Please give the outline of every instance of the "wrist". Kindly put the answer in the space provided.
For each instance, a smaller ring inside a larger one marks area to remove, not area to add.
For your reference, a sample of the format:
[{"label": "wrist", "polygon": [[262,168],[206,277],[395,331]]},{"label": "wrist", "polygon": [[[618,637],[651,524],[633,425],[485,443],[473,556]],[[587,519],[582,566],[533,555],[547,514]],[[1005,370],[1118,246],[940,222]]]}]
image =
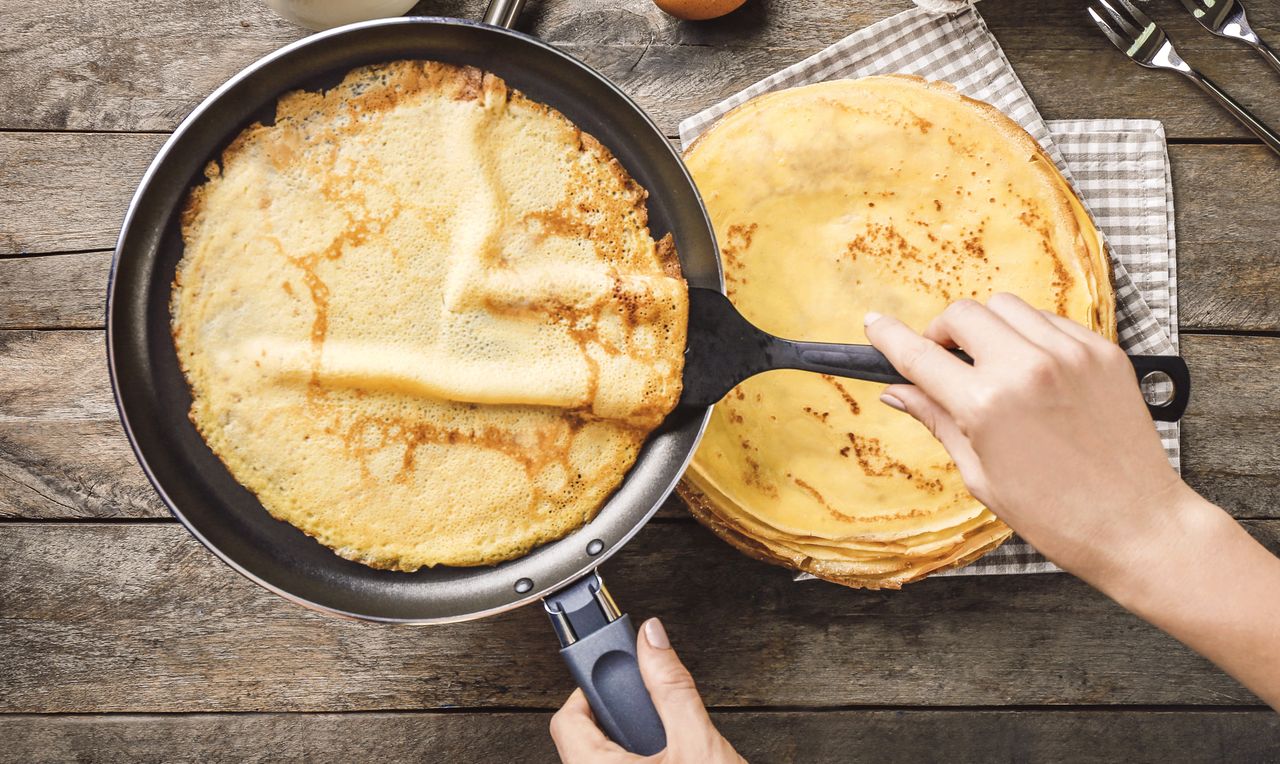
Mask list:
[{"label": "wrist", "polygon": [[1237,529],[1234,520],[1222,510],[1201,497],[1179,479],[1169,490],[1151,498],[1147,505],[1131,516],[1146,518],[1145,522],[1127,529],[1130,535],[1128,543],[1112,545],[1106,558],[1092,570],[1081,576],[1130,611],[1145,617],[1166,607],[1171,602],[1181,597],[1182,583],[1189,571],[1204,563],[1203,554],[1205,549],[1220,549]]}]

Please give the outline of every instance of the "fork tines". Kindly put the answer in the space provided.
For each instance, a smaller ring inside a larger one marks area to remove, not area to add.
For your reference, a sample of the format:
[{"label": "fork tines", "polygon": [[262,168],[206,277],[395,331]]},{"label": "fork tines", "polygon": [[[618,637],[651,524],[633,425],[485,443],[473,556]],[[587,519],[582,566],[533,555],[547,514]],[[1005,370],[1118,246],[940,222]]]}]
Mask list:
[{"label": "fork tines", "polygon": [[1088,8],[1089,15],[1115,46],[1132,58],[1142,59],[1150,56],[1166,38],[1158,26],[1129,0],[1095,0]]},{"label": "fork tines", "polygon": [[1235,20],[1231,18],[1238,10],[1239,15],[1243,16],[1243,6],[1238,7],[1236,0],[1181,0],[1184,7],[1205,27],[1215,34],[1221,34],[1222,27],[1225,22]]},{"label": "fork tines", "polygon": [[[1213,82],[1187,64],[1178,54],[1165,32],[1129,0],[1093,0],[1087,10],[1090,16],[1116,47],[1134,62],[1148,68],[1173,70],[1190,79],[1274,151],[1280,155],[1280,134],[1269,127]],[[1230,3],[1235,9],[1231,18],[1240,18],[1240,37],[1261,52],[1276,69],[1280,70],[1280,57],[1247,29],[1243,14],[1243,5],[1237,0],[1202,0],[1211,9],[1217,2]]]}]

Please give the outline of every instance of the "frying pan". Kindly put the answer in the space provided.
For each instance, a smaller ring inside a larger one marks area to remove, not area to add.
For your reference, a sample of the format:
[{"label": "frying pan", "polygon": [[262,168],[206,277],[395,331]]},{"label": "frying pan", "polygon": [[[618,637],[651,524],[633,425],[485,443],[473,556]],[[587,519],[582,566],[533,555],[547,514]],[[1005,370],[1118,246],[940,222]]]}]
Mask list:
[{"label": "frying pan", "polygon": [[[631,751],[647,755],[665,747],[665,733],[640,678],[635,657],[635,633],[628,617],[617,608],[595,570],[639,530],[668,495],[690,460],[709,416],[710,405],[741,379],[769,368],[800,368],[881,381],[901,380],[882,356],[868,347],[793,343],[766,335],[745,322],[722,295],[723,284],[713,231],[695,186],[663,134],[631,100],[599,73],[535,38],[510,30],[524,0],[493,0],[482,23],[442,18],[400,18],[355,24],[311,36],[265,56],[217,89],[182,122],[148,168],[126,214],[113,261],[108,291],[107,350],[112,385],[122,422],[141,466],[170,510],[195,537],[235,570],[280,596],[327,614],[390,623],[427,624],[476,619],[542,599],[562,646],[561,652],[607,734]],[[182,249],[178,218],[189,187],[201,181],[203,167],[252,121],[270,122],[277,97],[290,90],[332,87],[353,67],[401,59],[430,59],[490,70],[535,100],[550,105],[605,145],[649,193],[650,226],[656,238],[672,232],[691,294],[685,394],[676,409],[648,439],[629,474],[592,521],[570,535],[513,560],[485,568],[438,567],[409,574],[375,569],[343,559],[291,526],[273,519],[211,452],[189,420],[190,392],[178,364],[170,333],[169,292]],[[1177,419],[1190,387],[1181,359],[1157,358],[1149,362],[1175,379],[1176,396],[1162,412]]]}]

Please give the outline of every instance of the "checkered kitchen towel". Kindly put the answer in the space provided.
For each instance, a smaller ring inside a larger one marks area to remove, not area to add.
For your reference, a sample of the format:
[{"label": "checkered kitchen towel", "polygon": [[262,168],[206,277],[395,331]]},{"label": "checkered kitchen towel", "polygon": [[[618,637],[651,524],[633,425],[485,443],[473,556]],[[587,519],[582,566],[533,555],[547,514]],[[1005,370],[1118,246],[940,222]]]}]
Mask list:
[{"label": "checkered kitchen towel", "polygon": [[[819,53],[769,77],[680,123],[680,137],[685,146],[731,109],[762,93],[821,81],[889,73],[908,73],[953,83],[963,94],[995,105],[1035,137],[1078,192],[1104,234],[1112,259],[1120,343],[1132,353],[1176,353],[1177,310],[1172,193],[1163,128],[1158,122],[1138,120],[1074,120],[1045,123],[982,18],[971,5],[954,12],[941,14],[920,8],[909,10],[852,34]],[[1018,537],[967,567],[941,575],[970,575],[1051,572],[1060,570]],[[1157,424],[1171,464],[1179,467],[1179,445],[1177,424]],[[1146,394],[1158,397],[1162,391],[1152,388]]]}]

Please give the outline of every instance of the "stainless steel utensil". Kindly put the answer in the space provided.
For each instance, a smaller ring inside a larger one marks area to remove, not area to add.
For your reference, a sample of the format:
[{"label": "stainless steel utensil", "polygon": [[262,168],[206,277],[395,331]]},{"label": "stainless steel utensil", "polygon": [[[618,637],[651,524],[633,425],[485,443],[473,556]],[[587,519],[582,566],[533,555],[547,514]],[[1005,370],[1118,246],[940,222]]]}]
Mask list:
[{"label": "stainless steel utensil", "polygon": [[1280,56],[1255,33],[1248,22],[1243,4],[1237,0],[1180,0],[1198,22],[1212,33],[1219,36],[1243,41],[1258,51],[1269,64],[1280,71]]},{"label": "stainless steel utensil", "polygon": [[1172,70],[1188,77],[1263,141],[1270,148],[1280,155],[1280,136],[1209,79],[1190,67],[1179,55],[1164,30],[1127,0],[1095,0],[1088,9],[1089,15],[1115,46],[1136,63],[1148,68]]}]

